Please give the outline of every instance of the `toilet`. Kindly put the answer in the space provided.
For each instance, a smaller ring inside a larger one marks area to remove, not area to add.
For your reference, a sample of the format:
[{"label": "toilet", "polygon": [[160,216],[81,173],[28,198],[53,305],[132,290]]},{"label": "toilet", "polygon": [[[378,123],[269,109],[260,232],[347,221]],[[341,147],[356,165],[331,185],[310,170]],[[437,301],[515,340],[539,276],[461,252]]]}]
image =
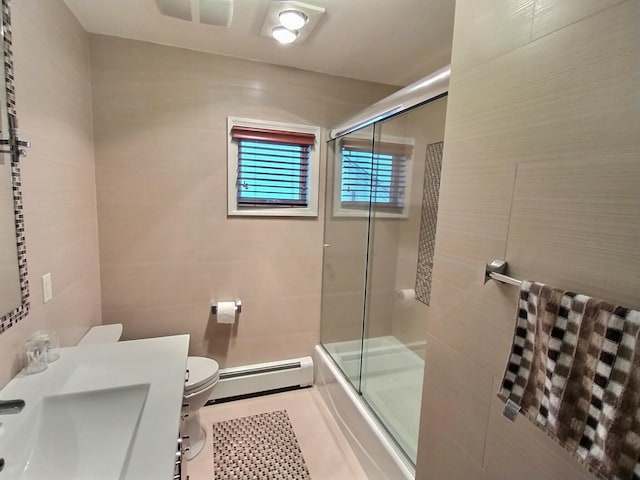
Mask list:
[{"label": "toilet", "polygon": [[187,414],[184,423],[184,430],[183,435],[189,436],[189,450],[184,453],[187,460],[193,459],[203,448],[206,440],[205,430],[200,423],[199,411],[209,399],[213,390],[219,379],[219,365],[215,360],[204,357],[188,357],[187,362],[187,379],[185,383],[185,387],[183,400],[184,412]]},{"label": "toilet", "polygon": [[[203,449],[206,439],[205,429],[200,424],[199,411],[209,399],[212,392],[219,379],[219,365],[215,360],[204,357],[187,357],[187,372],[183,400],[183,410],[185,414],[184,426],[180,429],[183,436],[189,436],[189,448],[184,455],[188,461],[192,459]],[[85,345],[118,342],[122,334],[122,324],[111,324],[92,327],[77,345]]]}]

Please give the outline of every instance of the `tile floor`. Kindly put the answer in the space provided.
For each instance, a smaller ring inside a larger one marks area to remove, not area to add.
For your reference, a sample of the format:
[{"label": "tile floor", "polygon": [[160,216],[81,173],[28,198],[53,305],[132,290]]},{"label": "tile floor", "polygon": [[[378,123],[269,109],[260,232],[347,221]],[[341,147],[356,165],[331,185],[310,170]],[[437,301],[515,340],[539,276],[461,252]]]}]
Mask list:
[{"label": "tile floor", "polygon": [[241,400],[205,407],[200,411],[201,421],[206,430],[207,440],[205,447],[199,455],[188,463],[188,473],[191,480],[213,480],[212,424],[215,422],[283,409],[287,411],[311,476],[312,480],[367,480],[367,477],[335,420],[327,408],[315,387]]}]

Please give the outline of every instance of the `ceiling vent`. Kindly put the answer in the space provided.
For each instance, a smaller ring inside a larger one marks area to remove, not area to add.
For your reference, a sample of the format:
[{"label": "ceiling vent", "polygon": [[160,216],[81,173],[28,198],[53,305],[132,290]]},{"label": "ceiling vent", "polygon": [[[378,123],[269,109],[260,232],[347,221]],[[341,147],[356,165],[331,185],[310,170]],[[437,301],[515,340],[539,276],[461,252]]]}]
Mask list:
[{"label": "ceiling vent", "polygon": [[230,27],[233,14],[233,0],[199,0],[199,6],[200,22],[204,24],[227,27]]},{"label": "ceiling vent", "polygon": [[190,0],[156,0],[156,3],[161,14],[175,18],[192,21],[191,4]]},{"label": "ceiling vent", "polygon": [[161,14],[178,19],[190,21],[194,21],[209,25],[229,27],[231,23],[233,14],[233,0],[155,0],[157,6]]}]

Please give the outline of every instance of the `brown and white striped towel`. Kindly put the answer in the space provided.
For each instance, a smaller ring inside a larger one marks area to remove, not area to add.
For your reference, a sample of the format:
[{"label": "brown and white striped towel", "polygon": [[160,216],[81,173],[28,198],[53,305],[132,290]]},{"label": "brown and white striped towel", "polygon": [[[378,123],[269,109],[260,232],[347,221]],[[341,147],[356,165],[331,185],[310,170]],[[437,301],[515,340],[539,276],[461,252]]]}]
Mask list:
[{"label": "brown and white striped towel", "polygon": [[516,329],[514,335],[512,351],[498,396],[506,402],[517,404],[525,416],[553,437],[591,471],[603,479],[640,480],[640,323],[640,312],[581,295],[556,289],[542,284],[524,281],[520,290]]}]

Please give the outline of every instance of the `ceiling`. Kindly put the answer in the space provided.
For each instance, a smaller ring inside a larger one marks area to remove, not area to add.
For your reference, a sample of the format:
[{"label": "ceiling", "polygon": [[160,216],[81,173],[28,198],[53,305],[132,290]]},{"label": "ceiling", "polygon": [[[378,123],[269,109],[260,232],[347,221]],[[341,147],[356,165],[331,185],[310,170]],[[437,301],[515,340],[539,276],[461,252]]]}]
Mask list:
[{"label": "ceiling", "polygon": [[260,36],[261,27],[271,0],[235,0],[232,22],[229,28],[202,24],[161,15],[154,0],[64,0],[88,32],[126,38],[191,49],[391,85],[404,86],[448,64],[450,60],[455,0],[304,0],[308,3],[325,8],[326,12],[313,32],[303,42],[280,46],[274,40]]}]

